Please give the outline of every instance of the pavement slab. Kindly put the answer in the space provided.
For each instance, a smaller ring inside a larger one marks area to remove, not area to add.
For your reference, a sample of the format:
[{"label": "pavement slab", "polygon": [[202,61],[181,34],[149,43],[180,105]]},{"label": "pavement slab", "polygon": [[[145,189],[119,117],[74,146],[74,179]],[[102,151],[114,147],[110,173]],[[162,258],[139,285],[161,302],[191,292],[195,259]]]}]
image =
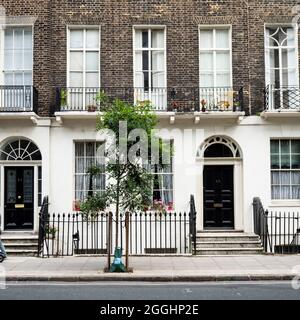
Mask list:
[{"label": "pavement slab", "polygon": [[[11,281],[228,281],[267,280],[292,280],[300,271],[300,255],[287,255],[283,256],[267,255],[255,255],[251,256],[231,256],[193,257],[168,256],[150,257],[130,257],[130,265],[133,269],[133,273],[124,273],[112,274],[103,272],[107,262],[107,258],[103,256],[97,257],[93,256],[85,257],[78,256],[74,257],[54,258],[10,257],[1,264],[5,271],[6,280]],[[299,270],[295,271],[297,265]]]}]

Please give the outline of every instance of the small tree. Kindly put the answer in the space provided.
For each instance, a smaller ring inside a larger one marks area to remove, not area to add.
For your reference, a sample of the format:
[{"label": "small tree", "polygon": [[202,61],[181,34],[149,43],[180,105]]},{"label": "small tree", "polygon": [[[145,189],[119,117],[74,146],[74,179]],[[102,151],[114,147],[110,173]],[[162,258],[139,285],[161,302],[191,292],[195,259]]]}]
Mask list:
[{"label": "small tree", "polygon": [[[157,117],[152,111],[150,103],[142,103],[135,105],[130,104],[118,99],[110,102],[104,94],[100,96],[103,115],[97,119],[97,130],[100,131],[106,130],[114,134],[115,138],[114,142],[107,151],[114,157],[114,161],[109,161],[105,170],[109,182],[105,193],[107,204],[115,206],[116,214],[116,234],[115,243],[118,248],[119,234],[119,225],[120,211],[140,210],[151,204],[153,176],[145,164],[141,154],[143,151],[149,154],[150,147],[149,143],[136,149],[137,153],[133,155],[129,162],[128,155],[128,151],[141,141],[139,136],[134,140],[130,141],[128,138],[129,133],[136,129],[142,130],[145,136],[146,141],[150,142],[152,138],[152,132],[157,123]],[[120,123],[126,123],[125,131],[120,132]]]}]

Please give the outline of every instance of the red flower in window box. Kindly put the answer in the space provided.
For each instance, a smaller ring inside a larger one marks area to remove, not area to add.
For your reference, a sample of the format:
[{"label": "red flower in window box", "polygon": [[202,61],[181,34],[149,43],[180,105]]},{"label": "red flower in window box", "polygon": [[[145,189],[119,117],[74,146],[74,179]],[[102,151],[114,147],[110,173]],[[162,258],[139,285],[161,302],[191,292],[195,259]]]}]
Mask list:
[{"label": "red flower in window box", "polygon": [[73,211],[77,211],[77,212],[81,211],[80,206],[80,201],[79,200],[75,200],[73,203]]}]

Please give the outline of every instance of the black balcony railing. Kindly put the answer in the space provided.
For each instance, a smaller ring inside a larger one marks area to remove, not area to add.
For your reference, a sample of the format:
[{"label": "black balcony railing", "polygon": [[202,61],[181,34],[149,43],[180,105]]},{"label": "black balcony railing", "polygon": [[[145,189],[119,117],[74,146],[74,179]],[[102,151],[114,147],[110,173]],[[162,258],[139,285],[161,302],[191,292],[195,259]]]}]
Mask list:
[{"label": "black balcony railing", "polygon": [[38,102],[38,94],[36,88],[33,86],[0,86],[0,112],[37,112]]},{"label": "black balcony railing", "polygon": [[70,87],[68,88],[56,88],[56,100],[55,111],[101,111],[101,104],[98,99],[100,92],[104,92],[109,99],[119,98],[130,103],[134,103],[146,101],[150,101],[155,111],[191,112],[198,111],[206,112],[213,111],[244,111],[243,98],[243,87],[236,90],[231,87],[210,88],[188,87],[149,88],[117,87],[87,88],[80,88]]},{"label": "black balcony railing", "polygon": [[300,111],[300,93],[299,86],[284,86],[272,85],[268,85],[265,90],[265,110],[268,111],[283,110],[281,111],[288,110],[295,110]]}]

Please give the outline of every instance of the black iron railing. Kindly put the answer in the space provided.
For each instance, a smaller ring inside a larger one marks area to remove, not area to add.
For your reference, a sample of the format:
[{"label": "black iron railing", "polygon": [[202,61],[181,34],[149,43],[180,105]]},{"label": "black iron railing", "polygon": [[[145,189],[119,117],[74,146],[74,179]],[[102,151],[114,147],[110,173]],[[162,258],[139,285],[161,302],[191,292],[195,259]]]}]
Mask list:
[{"label": "black iron railing", "polygon": [[[43,227],[40,227],[40,241],[44,245],[39,247],[39,256],[70,256],[76,254],[106,254],[113,251],[114,240],[111,243],[111,248],[107,248],[109,214],[105,213],[99,214],[91,219],[85,219],[80,213],[73,214],[54,214],[48,215],[46,220],[40,218]],[[129,255],[174,254],[190,254],[192,251],[190,237],[190,227],[191,215],[194,220],[194,214],[186,213],[169,213],[140,212],[136,213],[129,213]],[[125,228],[125,215],[121,215],[119,227],[119,244],[121,248],[125,248],[126,237]],[[116,228],[115,217],[113,214],[110,239],[115,240]]]},{"label": "black iron railing", "polygon": [[193,249],[193,254],[196,254],[196,242],[197,232],[196,221],[197,215],[196,211],[194,195],[191,195],[190,200],[190,216],[189,214],[190,222],[189,220],[190,232],[191,246]]},{"label": "black iron railing", "polygon": [[38,92],[34,86],[0,86],[0,112],[37,112],[38,104]]},{"label": "black iron railing", "polygon": [[263,206],[259,198],[255,198],[253,202],[254,222],[254,232],[261,237],[262,244],[265,252],[282,254],[287,253],[300,253],[300,212],[272,211],[264,210]]},{"label": "black iron railing", "polygon": [[49,205],[49,200],[48,196],[44,196],[39,216],[39,229],[38,248],[38,256],[39,256],[43,255],[44,249],[44,245],[46,245],[46,251],[48,251],[47,243],[46,238],[47,231],[49,230],[49,223],[48,219],[49,209],[48,211]]},{"label": "black iron railing", "polygon": [[265,110],[268,111],[283,110],[281,111],[290,110],[295,110],[300,111],[300,93],[299,86],[284,86],[272,85],[268,85],[265,90]]},{"label": "black iron railing", "polygon": [[101,111],[101,105],[99,97],[101,92],[104,92],[109,99],[113,99],[118,98],[130,103],[134,103],[150,101],[155,111],[191,112],[198,111],[206,112],[215,111],[244,111],[243,94],[243,88],[236,89],[231,87],[208,88],[190,87],[147,88],[119,87],[86,88],[70,87],[68,88],[56,88],[56,100],[55,111],[91,111],[89,112]]}]

